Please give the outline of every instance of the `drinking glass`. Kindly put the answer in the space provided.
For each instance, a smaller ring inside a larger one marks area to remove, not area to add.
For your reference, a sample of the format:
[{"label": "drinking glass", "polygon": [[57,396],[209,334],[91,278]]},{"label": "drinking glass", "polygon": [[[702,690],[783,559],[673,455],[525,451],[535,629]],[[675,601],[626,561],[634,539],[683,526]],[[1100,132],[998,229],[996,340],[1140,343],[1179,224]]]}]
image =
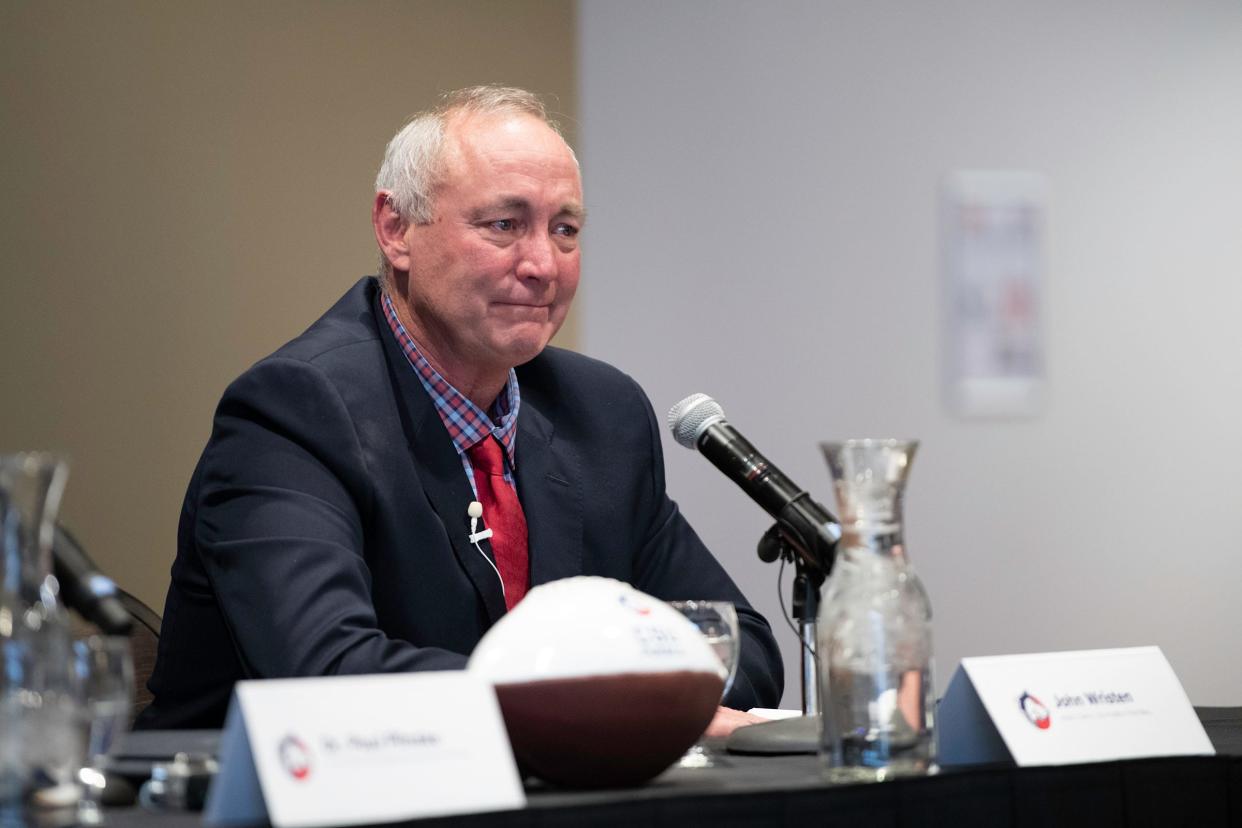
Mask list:
[{"label": "drinking glass", "polygon": [[82,706],[83,724],[87,734],[87,748],[86,763],[78,775],[83,791],[79,804],[78,822],[85,825],[98,825],[104,822],[100,804],[105,782],[104,771],[108,757],[116,742],[116,738],[127,727],[134,689],[133,663],[128,639],[121,637],[92,636],[74,642],[73,667]]},{"label": "drinking glass", "polygon": [[[725,601],[693,600],[668,602],[671,606],[696,625],[727,671],[721,699],[728,693],[737,671],[740,643],[739,625],[736,610],[732,603]],[[700,740],[687,751],[678,763],[679,768],[707,768],[716,766],[711,750]]]}]

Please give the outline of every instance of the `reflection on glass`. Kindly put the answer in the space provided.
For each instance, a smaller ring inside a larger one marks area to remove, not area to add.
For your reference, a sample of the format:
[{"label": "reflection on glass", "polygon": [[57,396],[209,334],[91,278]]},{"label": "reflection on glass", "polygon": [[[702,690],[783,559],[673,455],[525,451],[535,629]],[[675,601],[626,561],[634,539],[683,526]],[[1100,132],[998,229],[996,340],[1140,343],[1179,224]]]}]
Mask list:
[{"label": "reflection on glass", "polygon": [[[740,648],[740,636],[736,609],[730,601],[674,601],[669,603],[697,626],[707,642],[720,660],[726,672],[722,700],[731,687],[737,671]],[[703,768],[717,766],[712,751],[700,740],[687,751],[679,762],[677,767],[690,768]]]},{"label": "reflection on glass", "polygon": [[74,642],[73,664],[87,739],[86,762],[78,774],[82,789],[78,818],[82,825],[98,825],[104,822],[100,804],[105,782],[104,769],[117,738],[127,725],[133,697],[134,675],[129,643],[126,638],[94,636]]},{"label": "reflection on glass", "polygon": [[896,776],[927,773],[934,769],[931,613],[929,600],[909,561],[903,538],[902,501],[908,470],[918,443],[898,440],[855,440],[821,444],[834,479],[843,533],[833,570],[823,589],[817,648],[823,721],[821,755],[830,781],[879,781]]}]

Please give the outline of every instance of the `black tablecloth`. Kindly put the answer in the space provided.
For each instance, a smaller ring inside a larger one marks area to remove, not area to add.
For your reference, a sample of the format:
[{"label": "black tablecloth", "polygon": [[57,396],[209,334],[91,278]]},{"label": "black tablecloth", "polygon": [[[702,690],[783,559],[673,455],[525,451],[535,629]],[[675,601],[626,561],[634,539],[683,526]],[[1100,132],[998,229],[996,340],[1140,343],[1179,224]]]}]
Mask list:
[{"label": "black tablecloth", "polygon": [[[1198,708],[1198,712],[1219,755],[1212,757],[1176,757],[1039,768],[989,767],[941,771],[937,776],[866,785],[826,786],[821,776],[816,756],[728,756],[717,769],[673,769],[644,787],[618,791],[560,791],[538,786],[528,789],[528,806],[525,810],[420,821],[417,826],[636,826],[829,826],[879,828],[919,826],[1092,826],[1242,826],[1242,708]],[[110,823],[119,828],[198,826],[196,814],[158,814],[132,809],[112,812]]]}]

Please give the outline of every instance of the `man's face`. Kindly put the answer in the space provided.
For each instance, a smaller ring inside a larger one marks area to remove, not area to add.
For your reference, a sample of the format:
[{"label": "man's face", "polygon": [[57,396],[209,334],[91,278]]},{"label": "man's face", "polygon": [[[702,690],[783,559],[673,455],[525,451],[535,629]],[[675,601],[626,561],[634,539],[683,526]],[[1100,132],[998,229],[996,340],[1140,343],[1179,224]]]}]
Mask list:
[{"label": "man's face", "polygon": [[411,224],[403,236],[409,248],[408,309],[415,337],[435,366],[454,383],[507,370],[536,357],[563,323],[579,279],[579,234],[583,218],[581,186],[576,164],[565,142],[546,125],[532,116],[508,114],[451,118],[446,127],[444,176],[433,196],[433,222],[423,225]]}]

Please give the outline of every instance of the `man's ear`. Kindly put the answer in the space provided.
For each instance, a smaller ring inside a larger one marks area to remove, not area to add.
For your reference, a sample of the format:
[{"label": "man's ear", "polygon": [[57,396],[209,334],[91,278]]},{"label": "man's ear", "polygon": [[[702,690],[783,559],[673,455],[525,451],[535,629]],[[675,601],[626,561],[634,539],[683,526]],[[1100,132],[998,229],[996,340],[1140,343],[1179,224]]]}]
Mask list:
[{"label": "man's ear", "polygon": [[409,272],[410,261],[409,248],[405,236],[409,223],[402,218],[393,206],[389,191],[380,191],[376,193],[372,211],[372,221],[376,240],[380,249],[395,271]]}]

